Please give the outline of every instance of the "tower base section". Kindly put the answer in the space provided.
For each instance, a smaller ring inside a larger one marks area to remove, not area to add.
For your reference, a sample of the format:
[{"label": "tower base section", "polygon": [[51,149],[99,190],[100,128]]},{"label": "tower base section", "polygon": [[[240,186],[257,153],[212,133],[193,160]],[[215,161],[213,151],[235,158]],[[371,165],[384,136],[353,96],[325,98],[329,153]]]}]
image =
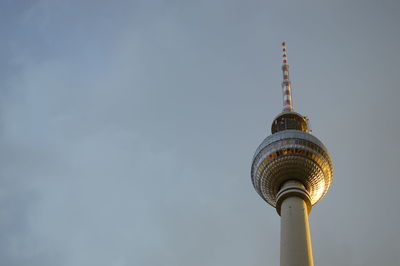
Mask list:
[{"label": "tower base section", "polygon": [[281,216],[281,245],[280,256],[281,266],[314,266],[313,261],[311,239],[308,218],[308,214],[310,210],[310,206],[309,199],[305,196],[309,194],[300,182],[293,180],[291,180],[284,183],[278,194],[278,204],[277,209]]}]

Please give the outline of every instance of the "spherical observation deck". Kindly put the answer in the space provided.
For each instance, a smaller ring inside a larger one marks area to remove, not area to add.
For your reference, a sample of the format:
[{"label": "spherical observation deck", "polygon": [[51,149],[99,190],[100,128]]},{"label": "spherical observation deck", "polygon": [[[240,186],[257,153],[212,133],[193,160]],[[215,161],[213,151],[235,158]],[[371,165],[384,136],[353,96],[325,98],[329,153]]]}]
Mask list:
[{"label": "spherical observation deck", "polygon": [[305,117],[293,112],[289,113],[283,113],[276,118],[272,125],[272,132],[274,133],[266,138],[257,149],[253,158],[251,173],[252,182],[259,195],[272,206],[276,207],[277,203],[277,194],[284,183],[289,180],[296,180],[301,182],[305,187],[308,193],[312,205],[318,202],[327,192],[333,180],[333,167],[331,159],[325,146],[314,136],[308,133],[308,128]]}]

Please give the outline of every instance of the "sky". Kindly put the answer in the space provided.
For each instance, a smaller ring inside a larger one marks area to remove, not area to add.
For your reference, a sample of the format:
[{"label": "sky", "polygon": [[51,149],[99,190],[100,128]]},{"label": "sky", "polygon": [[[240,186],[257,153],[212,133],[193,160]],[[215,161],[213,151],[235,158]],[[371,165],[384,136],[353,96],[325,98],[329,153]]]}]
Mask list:
[{"label": "sky", "polygon": [[281,41],[287,41],[295,110],[309,117],[313,132],[330,151],[335,167],[334,183],[325,198],[312,208],[310,220],[315,265],[399,265],[400,214],[398,205],[400,132],[398,76],[400,56],[400,5],[398,1],[355,1],[177,0],[71,0],[1,0],[0,8],[0,265],[15,266],[200,266],[279,265],[280,221],[276,211],[260,198],[250,183],[250,167],[253,154],[263,139],[269,135],[272,119],[282,110],[281,89]]}]

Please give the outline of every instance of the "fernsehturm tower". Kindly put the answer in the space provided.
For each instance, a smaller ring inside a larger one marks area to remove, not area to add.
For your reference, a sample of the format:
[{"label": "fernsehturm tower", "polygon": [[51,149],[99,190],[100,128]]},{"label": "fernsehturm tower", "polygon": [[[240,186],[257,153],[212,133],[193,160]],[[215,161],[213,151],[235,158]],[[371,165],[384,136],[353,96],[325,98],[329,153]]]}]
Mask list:
[{"label": "fernsehturm tower", "polygon": [[294,111],[292,102],[291,87],[291,82],[289,78],[289,67],[285,43],[282,43],[283,49],[283,62],[282,66],[283,76],[282,88],[283,94],[283,110],[272,122],[271,130],[272,134],[265,139],[257,149],[253,159],[251,171],[251,178],[254,186],[259,195],[268,203],[273,206],[281,217],[281,233],[280,256],[281,266],[305,266],[313,265],[312,249],[308,218],[311,209],[327,192],[333,180],[333,165],[327,149],[316,137],[310,134],[307,118]]}]

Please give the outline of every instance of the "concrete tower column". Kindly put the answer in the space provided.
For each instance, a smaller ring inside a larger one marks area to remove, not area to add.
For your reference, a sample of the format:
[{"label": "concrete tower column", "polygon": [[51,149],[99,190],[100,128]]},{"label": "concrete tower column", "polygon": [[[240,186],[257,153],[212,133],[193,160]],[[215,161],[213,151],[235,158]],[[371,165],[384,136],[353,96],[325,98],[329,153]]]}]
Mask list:
[{"label": "concrete tower column", "polygon": [[309,196],[307,191],[302,183],[294,180],[286,181],[278,193],[277,210],[281,217],[281,234],[280,257],[280,266],[314,266],[313,261],[311,239],[308,218],[309,211],[311,210],[311,205]]}]

